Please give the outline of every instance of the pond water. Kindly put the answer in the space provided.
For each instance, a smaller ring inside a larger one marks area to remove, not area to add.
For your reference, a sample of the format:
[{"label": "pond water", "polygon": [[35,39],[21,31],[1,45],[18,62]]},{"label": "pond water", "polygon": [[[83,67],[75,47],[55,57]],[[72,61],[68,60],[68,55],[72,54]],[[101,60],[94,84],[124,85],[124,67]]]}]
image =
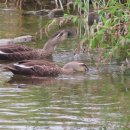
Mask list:
[{"label": "pond water", "polygon": [[[9,72],[2,70],[3,66],[9,64],[7,63],[0,61],[0,129],[3,130],[43,130],[130,130],[130,75],[121,75],[118,64],[111,64],[106,66],[102,66],[98,71],[91,61],[87,56],[80,59],[87,63],[90,69],[87,73],[83,74],[69,75],[64,75],[60,77],[56,78],[33,78],[18,76],[14,76]],[[0,4],[0,38],[10,38],[18,36],[27,34],[34,35],[40,28],[45,26],[47,22],[45,18],[37,16],[22,16],[20,11],[11,6],[7,9],[4,4]],[[72,52],[73,42],[75,43],[73,39],[69,39],[66,43],[61,45],[53,55],[53,62],[57,63],[62,65],[74,59]],[[43,46],[42,44],[33,42],[31,45],[36,47],[39,46]],[[46,41],[46,37],[43,36],[42,42]]]}]

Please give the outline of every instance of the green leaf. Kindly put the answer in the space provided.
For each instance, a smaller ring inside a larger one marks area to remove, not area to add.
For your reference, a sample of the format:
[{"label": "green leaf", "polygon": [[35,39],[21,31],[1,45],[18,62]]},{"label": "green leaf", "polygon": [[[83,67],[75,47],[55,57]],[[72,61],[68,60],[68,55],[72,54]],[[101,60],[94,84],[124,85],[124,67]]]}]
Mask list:
[{"label": "green leaf", "polygon": [[91,47],[94,48],[95,48],[97,43],[96,38],[94,38],[89,42],[91,43]]},{"label": "green leaf", "polygon": [[130,49],[127,49],[127,53],[129,57],[130,55]]}]

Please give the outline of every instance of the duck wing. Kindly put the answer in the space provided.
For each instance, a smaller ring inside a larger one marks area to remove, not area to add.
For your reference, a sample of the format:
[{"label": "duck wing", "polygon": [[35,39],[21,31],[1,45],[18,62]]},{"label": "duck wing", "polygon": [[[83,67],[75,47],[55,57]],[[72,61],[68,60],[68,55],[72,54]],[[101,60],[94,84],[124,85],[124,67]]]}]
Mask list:
[{"label": "duck wing", "polygon": [[59,75],[60,73],[61,75],[61,71],[62,72],[60,67],[58,66],[51,66],[41,65],[43,66],[39,65],[35,65],[33,69],[35,73],[35,76],[46,77],[55,77]]},{"label": "duck wing", "polygon": [[21,51],[17,52],[9,53],[0,52],[0,60],[17,61],[25,60],[36,59],[40,59],[51,58],[52,54],[53,53],[46,52],[41,49],[32,49],[34,50],[26,51]]},{"label": "duck wing", "polygon": [[45,51],[42,49],[34,49],[24,46],[14,46],[16,47],[12,46],[9,46],[9,48],[1,47],[0,50],[0,60],[16,61],[26,60],[35,59],[41,59],[50,58],[52,55],[52,53]]},{"label": "duck wing", "polygon": [[28,53],[31,53],[31,51],[35,50],[27,46],[17,45],[7,45],[5,46],[0,46],[0,60],[22,60],[27,58],[25,57],[29,57],[32,55]]},{"label": "duck wing", "polygon": [[18,63],[11,65],[6,68],[7,69],[13,73],[16,74],[29,76],[44,77],[51,77],[58,76],[62,72],[60,67],[48,61],[43,61],[45,60],[40,61],[36,60],[32,61],[34,60],[25,60],[23,61],[22,61]]},{"label": "duck wing", "polygon": [[37,65],[44,66],[45,65],[46,66],[50,66],[55,67],[57,65],[49,61],[45,60],[21,60],[23,61],[19,61],[18,64],[20,64],[28,66],[32,66]]},{"label": "duck wing", "polygon": [[30,51],[34,49],[32,48],[27,46],[21,45],[6,45],[4,46],[0,46],[0,52],[7,53],[11,53],[23,51]]},{"label": "duck wing", "polygon": [[17,52],[9,53],[0,52],[0,60],[5,60],[12,61],[21,60],[30,59],[34,59],[38,57],[38,53],[37,55],[36,51],[32,50],[30,51],[21,51]]}]

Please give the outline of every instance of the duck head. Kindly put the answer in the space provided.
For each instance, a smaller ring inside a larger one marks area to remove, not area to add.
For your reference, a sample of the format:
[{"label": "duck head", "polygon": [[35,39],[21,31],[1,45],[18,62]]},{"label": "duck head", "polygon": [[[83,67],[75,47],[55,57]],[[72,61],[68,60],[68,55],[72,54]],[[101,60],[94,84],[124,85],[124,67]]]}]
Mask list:
[{"label": "duck head", "polygon": [[53,52],[56,46],[56,45],[65,40],[68,36],[68,32],[64,30],[61,31],[56,35],[52,38],[45,44],[43,49],[45,50],[43,51],[52,52]]},{"label": "duck head", "polygon": [[85,64],[81,62],[73,61],[71,62],[70,62],[64,65],[62,69],[63,73],[67,74],[70,73],[81,72],[85,72],[89,70],[86,64]]}]

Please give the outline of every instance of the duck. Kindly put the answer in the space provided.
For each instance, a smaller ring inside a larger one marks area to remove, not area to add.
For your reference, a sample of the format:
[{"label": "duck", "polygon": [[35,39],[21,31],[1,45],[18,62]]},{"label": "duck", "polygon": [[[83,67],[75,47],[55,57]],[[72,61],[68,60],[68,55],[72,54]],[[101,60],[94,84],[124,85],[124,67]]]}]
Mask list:
[{"label": "duck", "polygon": [[46,60],[25,60],[12,64],[11,64],[5,67],[6,70],[11,71],[15,76],[15,74],[20,75],[35,77],[56,77],[63,74],[68,75],[68,74],[72,74],[78,72],[85,72],[89,70],[86,64],[81,62],[76,61],[72,61],[67,63],[62,67],[61,67],[54,63]]},{"label": "duck", "polygon": [[68,35],[68,32],[65,30],[61,30],[59,33],[47,41],[42,49],[35,49],[24,45],[20,45],[16,44],[0,46],[0,60],[13,61],[29,60],[38,59],[45,59],[51,57],[57,44],[58,44],[66,39]]},{"label": "duck", "polygon": [[88,17],[88,21],[89,31],[91,27],[94,23],[96,20],[96,24],[97,23],[100,21],[98,13],[95,11],[91,0],[89,2],[89,8]]}]

